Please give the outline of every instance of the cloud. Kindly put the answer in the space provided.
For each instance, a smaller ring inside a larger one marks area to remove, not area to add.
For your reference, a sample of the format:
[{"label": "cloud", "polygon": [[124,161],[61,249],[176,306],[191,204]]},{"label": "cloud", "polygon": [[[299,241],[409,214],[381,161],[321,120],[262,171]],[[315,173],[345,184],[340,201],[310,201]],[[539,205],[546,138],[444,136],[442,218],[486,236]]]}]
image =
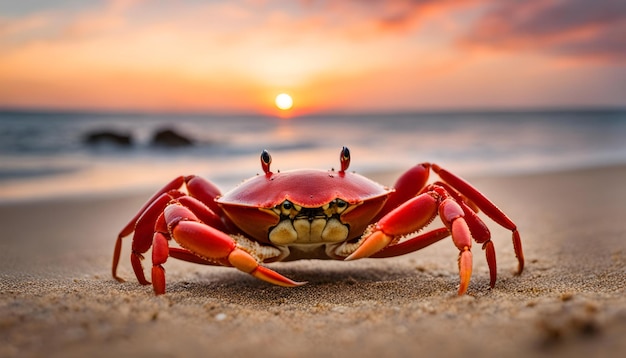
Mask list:
[{"label": "cloud", "polygon": [[[480,103],[480,95],[492,102],[492,94],[508,93],[511,83],[534,83],[550,74],[553,82],[590,73],[602,68],[614,69],[625,54],[624,5],[616,1],[597,0],[591,5],[585,1],[538,0],[525,2],[502,0],[421,0],[275,1],[255,0],[168,2],[155,3],[138,0],[84,2],[63,0],[81,6],[59,7],[44,6],[38,9],[0,12],[0,84],[0,105],[15,103],[69,104],[134,106],[138,102],[146,108],[153,105],[212,108],[227,103],[237,109],[243,97],[249,107],[259,106],[275,91],[291,90],[310,101],[312,107],[413,106],[417,103]],[[604,63],[584,63],[575,75],[554,72],[554,58],[601,59]],[[606,81],[618,82],[619,76],[605,76]],[[531,93],[540,92],[530,85],[522,88]],[[520,90],[509,97],[519,98]],[[485,54],[475,49],[489,49]]]},{"label": "cloud", "polygon": [[508,51],[535,51],[560,57],[589,60],[599,60],[609,62],[618,62],[626,60],[626,2],[618,0],[596,0],[592,2],[585,0],[543,0],[522,2],[510,0],[506,1],[493,1],[483,16],[479,18],[469,32],[458,41],[464,47],[483,48]]},{"label": "cloud", "polygon": [[364,1],[360,0],[344,1],[322,1],[308,0],[302,2],[304,8],[326,19],[334,19],[333,25],[354,30],[403,32],[404,33],[417,30],[424,21],[436,14],[449,12],[485,1],[483,0],[372,0]]}]

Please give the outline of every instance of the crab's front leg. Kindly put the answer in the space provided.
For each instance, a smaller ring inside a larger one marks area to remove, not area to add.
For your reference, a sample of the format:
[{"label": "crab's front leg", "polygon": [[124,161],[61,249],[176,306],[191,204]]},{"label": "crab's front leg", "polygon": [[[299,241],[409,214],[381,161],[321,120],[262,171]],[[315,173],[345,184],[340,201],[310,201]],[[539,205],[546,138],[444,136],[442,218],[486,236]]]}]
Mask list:
[{"label": "crab's front leg", "polygon": [[[390,212],[376,223],[371,233],[363,238],[361,244],[346,260],[352,260],[371,256],[396,243],[401,237],[418,231],[429,224],[438,214],[452,235],[453,242],[460,252],[459,257],[459,264],[460,284],[458,294],[463,295],[468,287],[472,271],[471,236],[468,226],[463,217],[464,213],[460,206],[452,199],[448,198],[444,190],[433,190],[414,197]],[[434,231],[435,235],[424,235],[420,237],[429,242],[415,243],[415,247],[423,247],[448,235],[439,231]]]},{"label": "crab's front leg", "polygon": [[162,218],[157,224],[153,241],[153,263],[152,276],[153,286],[156,294],[165,294],[165,272],[162,266],[169,256],[168,236],[172,238],[182,247],[205,262],[225,266],[232,266],[257,278],[276,285],[291,287],[303,284],[289,279],[265,267],[260,266],[256,258],[244,250],[238,247],[232,237],[222,231],[204,223],[188,208],[177,203],[172,203],[165,208]]}]

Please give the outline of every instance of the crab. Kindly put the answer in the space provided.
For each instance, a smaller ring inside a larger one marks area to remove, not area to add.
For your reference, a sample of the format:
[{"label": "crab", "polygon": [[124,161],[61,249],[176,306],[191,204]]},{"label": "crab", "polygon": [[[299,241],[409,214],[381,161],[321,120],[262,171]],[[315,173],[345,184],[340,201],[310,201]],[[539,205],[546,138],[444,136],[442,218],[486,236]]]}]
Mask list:
[{"label": "crab", "polygon": [[[495,248],[488,228],[477,215],[480,210],[499,225],[511,231],[514,251],[518,261],[517,273],[525,267],[520,235],[514,222],[468,182],[435,164],[421,163],[403,173],[391,189],[353,172],[349,172],[350,150],[344,146],[340,153],[340,170],[301,169],[274,173],[270,168],[272,158],[265,149],[260,156],[263,173],[246,180],[224,195],[212,182],[193,175],[177,177],[152,196],[118,235],[113,254],[112,276],[119,281],[124,281],[117,273],[123,238],[133,233],[130,261],[137,280],[143,285],[152,284],[155,295],[166,293],[166,283],[164,265],[169,257],[200,264],[234,267],[257,278],[279,286],[292,287],[307,283],[294,281],[266,267],[263,263],[304,259],[322,259],[353,260],[363,258],[389,258],[417,251],[449,236],[458,250],[459,283],[458,296],[466,294],[472,273],[472,239],[482,245],[488,265],[491,289],[495,286],[497,276]],[[147,280],[141,262],[150,247],[152,256],[151,282]],[[438,215],[444,226],[431,230],[429,225]],[[431,170],[441,179],[428,185]],[[429,231],[420,233],[427,225]]]}]

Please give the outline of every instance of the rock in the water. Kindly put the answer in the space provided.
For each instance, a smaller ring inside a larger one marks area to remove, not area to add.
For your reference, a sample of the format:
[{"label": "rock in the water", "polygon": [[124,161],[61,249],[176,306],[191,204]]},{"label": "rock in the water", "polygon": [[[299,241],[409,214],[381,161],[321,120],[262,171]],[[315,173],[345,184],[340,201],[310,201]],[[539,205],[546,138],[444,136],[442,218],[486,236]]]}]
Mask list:
[{"label": "rock in the water", "polygon": [[174,130],[169,128],[157,130],[152,139],[152,145],[168,147],[174,147],[189,146],[194,144],[194,141],[190,138],[181,134]]},{"label": "rock in the water", "polygon": [[131,135],[124,133],[120,133],[108,130],[102,130],[100,131],[95,131],[88,133],[84,136],[83,142],[90,145],[111,144],[121,146],[128,146],[132,145],[132,139]]}]

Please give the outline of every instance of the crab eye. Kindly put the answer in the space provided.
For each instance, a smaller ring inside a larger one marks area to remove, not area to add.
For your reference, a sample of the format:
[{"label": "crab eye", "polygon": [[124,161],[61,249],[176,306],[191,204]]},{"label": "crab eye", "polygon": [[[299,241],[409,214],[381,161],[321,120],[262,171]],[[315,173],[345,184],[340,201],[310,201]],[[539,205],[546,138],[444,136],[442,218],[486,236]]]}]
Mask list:
[{"label": "crab eye", "polygon": [[341,199],[334,199],[332,203],[335,208],[335,212],[338,214],[340,214],[347,208],[348,204],[347,202]]},{"label": "crab eye", "polygon": [[341,169],[340,173],[344,173],[348,168],[350,163],[350,152],[348,148],[344,146],[341,151],[340,158]]},{"label": "crab eye", "polygon": [[271,157],[268,151],[267,150],[263,150],[260,158],[261,160],[262,167],[265,173],[268,174],[270,173],[270,165],[272,161]]},{"label": "crab eye", "polygon": [[282,203],[282,209],[287,210],[291,210],[293,208],[293,204],[289,201],[288,202],[287,200]]}]

